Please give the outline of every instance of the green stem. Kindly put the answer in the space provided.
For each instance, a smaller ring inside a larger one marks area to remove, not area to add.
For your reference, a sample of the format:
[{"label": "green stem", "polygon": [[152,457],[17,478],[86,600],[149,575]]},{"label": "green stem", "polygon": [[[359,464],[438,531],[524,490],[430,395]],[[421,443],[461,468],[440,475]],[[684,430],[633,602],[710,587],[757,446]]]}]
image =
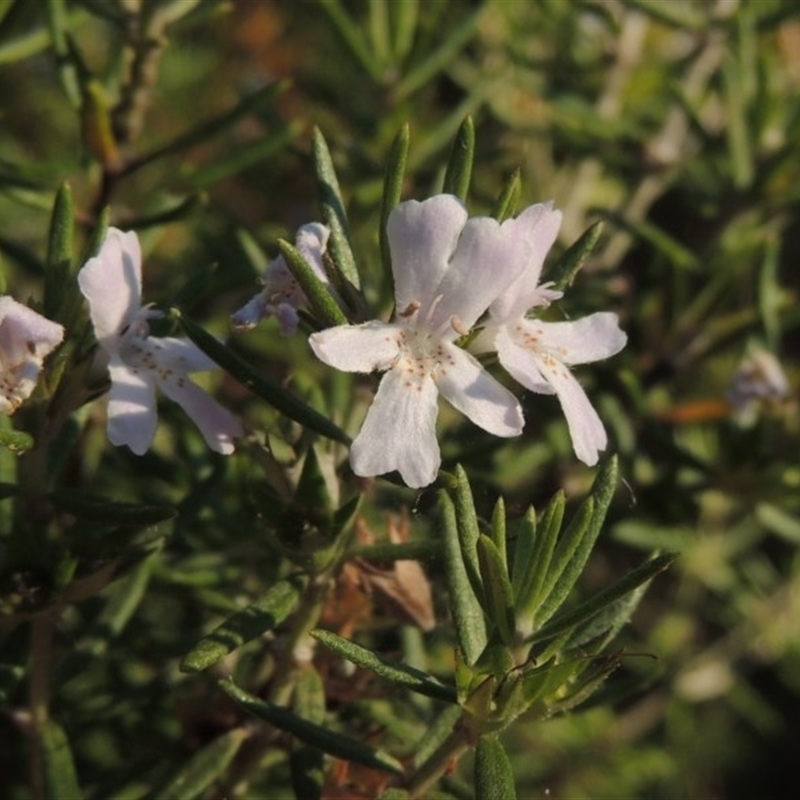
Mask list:
[{"label": "green stem", "polygon": [[51,661],[53,626],[53,620],[48,613],[35,617],[32,623],[29,675],[29,701],[32,721],[31,740],[30,775],[31,794],[34,800],[44,800],[46,796],[45,788],[44,761],[41,732],[42,728],[49,718],[50,682],[49,665]]}]

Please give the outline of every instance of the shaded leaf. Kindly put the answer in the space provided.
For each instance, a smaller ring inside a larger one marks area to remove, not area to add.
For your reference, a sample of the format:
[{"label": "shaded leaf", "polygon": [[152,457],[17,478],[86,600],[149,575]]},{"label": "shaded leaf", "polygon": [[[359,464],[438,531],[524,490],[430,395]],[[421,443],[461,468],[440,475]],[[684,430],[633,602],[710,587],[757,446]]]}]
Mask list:
[{"label": "shaded leaf", "polygon": [[516,800],[517,795],[511,765],[505,750],[497,737],[493,735],[480,736],[475,752],[474,771],[475,793],[476,800]]},{"label": "shaded leaf", "polygon": [[454,195],[462,201],[466,200],[470,183],[474,158],[475,140],[475,133],[474,124],[471,116],[467,116],[460,127],[455,139],[445,173],[443,188],[443,192]]}]

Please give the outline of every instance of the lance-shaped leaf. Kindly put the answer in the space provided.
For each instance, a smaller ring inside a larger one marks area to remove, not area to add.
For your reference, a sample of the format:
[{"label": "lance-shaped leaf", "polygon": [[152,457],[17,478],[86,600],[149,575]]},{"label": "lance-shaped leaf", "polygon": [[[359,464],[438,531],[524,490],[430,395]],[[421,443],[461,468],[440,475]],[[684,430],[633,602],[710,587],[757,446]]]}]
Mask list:
[{"label": "lance-shaped leaf", "polygon": [[590,619],[623,597],[629,594],[667,568],[676,559],[676,554],[667,552],[643,563],[625,576],[570,610],[557,615],[531,635],[527,641],[533,643],[547,640],[559,635]]},{"label": "lance-shaped leaf", "polygon": [[567,694],[559,697],[549,704],[549,713],[560,713],[571,709],[582,703],[598,690],[610,675],[614,671],[620,666],[621,658],[617,652],[600,658],[595,668],[591,670],[589,674],[576,682],[576,686]]},{"label": "lance-shaped leaf", "polygon": [[273,629],[287,618],[297,607],[307,581],[300,577],[293,577],[280,581],[272,586],[260,600],[234,614],[201,639],[183,658],[180,663],[181,671],[194,672],[204,670],[229,653],[262,634]]},{"label": "lance-shaped leaf", "polygon": [[331,522],[335,509],[315,448],[311,446],[308,450],[305,457],[295,496],[295,502],[311,520],[321,526],[326,526]]},{"label": "lance-shaped leaf", "polygon": [[64,731],[58,724],[51,720],[45,720],[37,730],[42,749],[44,780],[47,798],[73,798],[79,800],[83,797],[79,784],[69,741]]},{"label": "lance-shaped leaf", "polygon": [[476,800],[516,800],[517,796],[511,764],[503,746],[495,735],[486,735],[479,738],[475,754],[474,773],[475,796]]},{"label": "lance-shaped leaf", "polygon": [[467,116],[460,127],[455,139],[447,166],[443,184],[443,192],[453,194],[465,202],[470,184],[474,158],[475,140],[475,133],[474,124],[471,116]]},{"label": "lance-shaped leaf", "polygon": [[398,661],[385,657],[326,630],[318,629],[311,632],[312,636],[341,657],[363,668],[368,669],[383,678],[395,684],[429,697],[451,703],[456,703],[456,692],[454,687],[445,685],[420,670]]},{"label": "lance-shaped leaf", "polygon": [[402,774],[403,770],[399,762],[386,752],[370,747],[330,729],[311,722],[297,715],[285,708],[268,703],[244,691],[229,679],[224,679],[219,682],[221,688],[247,711],[275,726],[292,734],[298,739],[335,757],[362,764],[371,768],[395,774]]},{"label": "lance-shaped leaf", "polygon": [[178,512],[175,507],[163,505],[146,505],[108,500],[108,499],[70,490],[53,490],[49,495],[49,499],[57,510],[91,522],[138,526],[152,526],[175,518]]},{"label": "lance-shaped leaf", "polygon": [[173,308],[170,313],[177,318],[189,338],[204,352],[223,369],[258,396],[283,413],[311,430],[336,441],[349,445],[350,439],[340,428],[306,404],[298,397],[284,388],[281,384],[258,371],[213,336],[181,314],[178,310]]},{"label": "lance-shaped leaf", "polygon": [[248,734],[243,728],[236,728],[223,734],[196,752],[178,772],[170,780],[168,784],[154,795],[157,800],[184,800],[201,796],[203,792],[224,776],[233,759]]},{"label": "lance-shaped leaf", "polygon": [[[290,769],[292,785],[296,797],[305,800],[315,800],[321,797],[324,778],[324,754],[317,748],[301,743],[295,743],[290,756]],[[325,718],[326,706],[324,684],[319,674],[311,663],[303,666],[297,671],[294,698],[294,710],[301,717],[315,724],[322,724]]]},{"label": "lance-shaped leaf", "polygon": [[493,512],[491,523],[491,538],[499,552],[503,563],[508,571],[507,548],[507,533],[505,503],[502,497],[498,497]]},{"label": "lance-shaped leaf", "polygon": [[348,552],[350,556],[378,562],[405,560],[433,560],[441,557],[443,550],[442,541],[434,540],[417,540],[395,544],[386,542],[369,545],[356,545]]},{"label": "lance-shaped leaf", "polygon": [[47,261],[47,270],[45,276],[43,304],[43,313],[48,319],[61,321],[65,319],[65,302],[68,292],[73,252],[74,210],[73,196],[68,184],[63,182],[56,195],[50,224]]},{"label": "lance-shaped leaf", "polygon": [[190,131],[180,135],[170,142],[159,146],[131,161],[125,169],[126,172],[131,172],[159,159],[184,151],[204,142],[229,128],[240,119],[272,103],[276,97],[288,87],[288,81],[277,81],[247,95],[232,109],[214,118],[192,127]]},{"label": "lance-shaped leaf", "polygon": [[62,86],[73,108],[79,108],[81,97],[79,85],[79,75],[80,65],[76,63],[76,56],[73,50],[69,45],[68,33],[70,26],[70,21],[67,4],[63,3],[58,0],[47,0],[47,13],[52,43],[56,56],[56,61]]},{"label": "lance-shaped leaf", "polygon": [[487,636],[483,612],[468,577],[461,546],[455,509],[448,495],[442,489],[439,496],[443,534],[445,563],[448,589],[458,642],[467,664],[473,664],[477,661],[487,644]]},{"label": "lance-shaped leaf", "polygon": [[[520,617],[529,617],[533,615],[543,591],[545,582],[561,528],[565,505],[564,493],[560,491],[555,494],[546,508],[538,527],[533,519],[529,524],[522,527],[515,554],[513,574],[515,595],[515,604]],[[526,545],[527,540],[531,545]]]},{"label": "lance-shaped leaf", "polygon": [[515,637],[515,619],[512,589],[505,562],[496,546],[488,536],[481,534],[476,545],[482,578],[484,603],[488,618],[494,625],[501,641],[507,645],[511,645]]},{"label": "lance-shaped leaf", "polygon": [[360,281],[352,249],[349,227],[344,204],[329,149],[323,135],[316,127],[313,132],[313,148],[315,167],[323,221],[331,232],[328,244],[328,250],[344,276],[354,287],[360,288]]},{"label": "lance-shaped leaf", "polygon": [[599,472],[594,482],[591,494],[578,511],[560,540],[553,558],[551,574],[555,578],[547,582],[552,589],[542,594],[540,606],[536,609],[536,620],[538,624],[544,623],[561,605],[577,581],[590,555],[602,527],[617,484],[617,459],[614,455],[606,463]]},{"label": "lance-shaped leaf", "polygon": [[555,289],[562,290],[572,284],[575,277],[587,258],[593,251],[602,233],[602,220],[591,225],[561,256],[547,273],[546,280],[553,283]]},{"label": "lance-shaped leaf", "polygon": [[413,765],[417,769],[431,758],[438,751],[440,747],[452,734],[455,727],[463,712],[459,705],[450,705],[445,708],[428,726],[421,740],[416,744],[413,754]]},{"label": "lance-shaped leaf", "polygon": [[360,29],[338,0],[320,0],[319,5],[328,16],[349,52],[364,69],[371,78],[376,82],[380,80],[382,71],[380,63],[369,47]]},{"label": "lance-shaped leaf", "polygon": [[389,153],[384,181],[380,218],[379,239],[384,274],[390,278],[392,274],[391,265],[391,257],[386,226],[390,213],[400,202],[402,195],[402,189],[408,154],[410,135],[409,127],[406,122],[402,127],[393,140]]},{"label": "lance-shaped leaf", "polygon": [[297,281],[318,321],[322,323],[322,327],[332,327],[348,324],[347,319],[333,296],[301,254],[292,244],[280,238],[277,243],[287,267]]},{"label": "lance-shaped leaf", "polygon": [[473,497],[467,475],[460,463],[456,468],[455,473],[457,484],[455,492],[455,504],[457,524],[463,559],[466,567],[468,577],[476,596],[480,599],[482,591],[480,569],[477,553],[477,544],[480,533],[479,525]]},{"label": "lance-shaped leaf", "polygon": [[406,98],[421,87],[430,84],[435,76],[444,69],[454,60],[478,30],[480,19],[484,10],[484,6],[480,6],[476,11],[468,16],[457,26],[449,27],[446,35],[439,40],[441,44],[413,69],[407,71],[404,77],[394,88],[392,92],[394,101],[398,102]]},{"label": "lance-shaped leaf", "polygon": [[188,182],[196,189],[204,189],[212,186],[227,178],[238,174],[260,162],[265,160],[284,148],[299,135],[303,128],[302,123],[292,123],[268,136],[243,147],[231,149],[228,156],[218,158],[209,164],[203,166],[193,172],[188,178]]},{"label": "lance-shaped leaf", "polygon": [[515,210],[521,194],[521,174],[518,167],[509,177],[500,193],[491,214],[498,222],[502,222],[514,216]]}]

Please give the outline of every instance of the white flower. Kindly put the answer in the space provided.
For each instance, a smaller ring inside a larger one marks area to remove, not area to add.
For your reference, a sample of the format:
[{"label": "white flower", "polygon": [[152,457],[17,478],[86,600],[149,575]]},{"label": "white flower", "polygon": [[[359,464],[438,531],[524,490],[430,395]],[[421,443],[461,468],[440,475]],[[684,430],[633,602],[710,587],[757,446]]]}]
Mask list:
[{"label": "white flower", "polygon": [[[297,309],[306,303],[306,297],[281,256],[277,256],[266,268],[262,281],[264,289],[230,317],[234,329],[240,332],[250,330],[269,315],[278,318],[283,336],[295,333],[299,321]],[[316,275],[327,287],[331,286],[323,265],[322,257],[325,252],[330,232],[328,228],[318,223],[309,223],[299,229],[296,236],[296,246]]]},{"label": "white flower", "polygon": [[113,445],[127,445],[137,456],[145,453],[152,443],[157,425],[155,386],[179,404],[193,420],[211,449],[227,455],[234,450],[233,438],[242,435],[241,425],[234,416],[188,379],[187,373],[214,369],[218,366],[187,339],[149,336],[148,320],[161,314],[141,304],[141,252],[136,234],[110,228],[98,255],[87,262],[78,275],[79,287],[89,303],[91,317],[98,342],[107,359],[111,382],[108,410],[107,433]]},{"label": "white flower", "polygon": [[514,219],[501,225],[491,218],[468,218],[463,204],[452,195],[439,195],[422,202],[404,202],[391,212],[387,227],[395,286],[396,320],[392,324],[375,321],[360,325],[343,325],[312,334],[310,342],[315,354],[325,363],[348,372],[386,371],[362,428],[351,447],[350,462],[356,474],[369,477],[397,469],[408,486],[420,489],[435,480],[441,460],[435,432],[438,393],[479,426],[495,435],[509,437],[522,433],[523,417],[516,398],[485,371],[475,358],[455,345],[455,340],[469,330],[490,303],[526,265],[532,249]]},{"label": "white flower", "polygon": [[561,221],[561,214],[548,203],[529,207],[516,219],[526,224],[532,233],[533,253],[523,273],[511,283],[489,307],[489,322],[473,344],[474,352],[496,351],[501,364],[511,376],[530,391],[546,394],[556,394],[564,412],[577,458],[590,466],[598,461],[598,451],[604,450],[608,442],[605,429],[581,386],[569,370],[570,366],[604,359],[620,351],[628,338],[619,328],[617,315],[606,312],[596,313],[577,321],[549,322],[527,318],[526,312],[535,307],[546,307],[552,300],[559,299],[562,293],[539,283],[544,258],[555,240]]},{"label": "white flower", "polygon": [[8,296],[0,296],[0,414],[12,415],[22,402],[29,397],[35,387],[44,359],[63,340],[64,330],[62,326],[49,320]]}]

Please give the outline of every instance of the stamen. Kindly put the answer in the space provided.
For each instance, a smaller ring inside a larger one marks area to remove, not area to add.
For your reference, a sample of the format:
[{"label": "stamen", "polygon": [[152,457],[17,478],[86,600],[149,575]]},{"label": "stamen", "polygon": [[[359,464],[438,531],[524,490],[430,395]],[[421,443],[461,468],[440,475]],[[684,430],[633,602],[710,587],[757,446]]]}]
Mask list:
[{"label": "stamen", "polygon": [[411,316],[418,311],[421,306],[420,301],[413,300],[409,303],[407,307],[403,311],[399,312],[399,316],[403,318],[407,318]]}]

